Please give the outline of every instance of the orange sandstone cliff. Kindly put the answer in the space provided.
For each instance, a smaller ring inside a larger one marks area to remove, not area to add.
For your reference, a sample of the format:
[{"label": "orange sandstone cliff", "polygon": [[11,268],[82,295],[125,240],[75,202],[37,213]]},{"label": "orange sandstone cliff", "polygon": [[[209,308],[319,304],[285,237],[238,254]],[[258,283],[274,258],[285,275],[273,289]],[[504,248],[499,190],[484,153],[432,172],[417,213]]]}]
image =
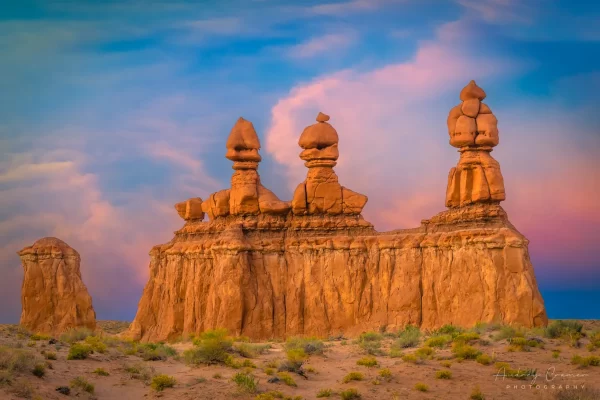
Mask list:
[{"label": "orange sandstone cliff", "polygon": [[18,252],[24,269],[24,277],[22,287],[22,311],[20,324],[31,331],[47,334],[57,335],[71,328],[84,327],[94,330],[96,326],[96,316],[92,304],[92,300],[81,278],[80,269],[80,255],[66,243],[56,238],[48,237],[39,240]]},{"label": "orange sandstone cliff", "polygon": [[450,144],[460,149],[460,161],[450,172],[446,197],[447,209],[413,229],[378,232],[360,214],[368,198],[341,185],[333,168],[338,158],[338,133],[328,122],[329,116],[320,113],[315,124],[306,128],[299,139],[300,157],[308,168],[306,180],[297,186],[291,202],[282,201],[262,185],[258,172],[260,142],[251,123],[241,118],[234,127],[227,142],[227,157],[234,162],[231,188],[211,194],[207,200],[193,198],[174,206],[186,223],[169,243],[156,246],[151,250],[150,277],[140,301],[137,314],[128,334],[136,339],[157,341],[219,327],[226,328],[233,334],[259,339],[302,334],[321,336],[343,333],[349,335],[380,328],[395,329],[411,323],[428,330],[448,323],[469,327],[480,321],[535,326],[545,326],[547,318],[527,249],[528,240],[513,227],[499,202],[505,198],[503,180],[498,163],[489,154],[498,141],[497,120],[482,101],[486,94],[472,82],[461,92],[462,104],[451,110],[448,120]]}]

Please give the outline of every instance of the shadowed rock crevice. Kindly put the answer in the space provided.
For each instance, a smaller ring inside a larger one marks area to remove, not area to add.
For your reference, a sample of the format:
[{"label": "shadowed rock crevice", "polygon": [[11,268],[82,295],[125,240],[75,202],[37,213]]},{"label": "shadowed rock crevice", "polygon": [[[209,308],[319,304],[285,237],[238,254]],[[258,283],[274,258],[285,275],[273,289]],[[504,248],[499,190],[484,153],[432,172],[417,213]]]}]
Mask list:
[{"label": "shadowed rock crevice", "polygon": [[[339,134],[329,123],[329,116],[320,113],[315,124],[306,128],[300,137],[301,157],[308,169],[305,181],[298,185],[291,202],[281,201],[260,183],[258,172],[260,142],[251,123],[239,118],[227,142],[227,157],[234,161],[231,188],[211,194],[206,202],[196,197],[175,206],[186,222],[170,242],[152,248],[150,276],[128,335],[137,339],[157,341],[219,327],[226,328],[233,334],[262,339],[302,334],[324,336],[340,334],[354,335],[381,327],[394,330],[411,323],[429,330],[447,324],[471,326],[480,321],[535,326],[546,325],[547,318],[527,249],[528,241],[510,223],[498,201],[504,200],[504,186],[498,163],[488,154],[498,142],[497,122],[488,106],[480,102],[486,94],[472,81],[461,93],[462,104],[452,109],[448,121],[451,145],[461,148],[460,162],[450,172],[446,197],[448,209],[421,223],[417,228],[378,232],[360,215],[368,197],[341,186],[334,170],[338,157]],[[208,213],[209,221],[203,222],[204,213]]]}]

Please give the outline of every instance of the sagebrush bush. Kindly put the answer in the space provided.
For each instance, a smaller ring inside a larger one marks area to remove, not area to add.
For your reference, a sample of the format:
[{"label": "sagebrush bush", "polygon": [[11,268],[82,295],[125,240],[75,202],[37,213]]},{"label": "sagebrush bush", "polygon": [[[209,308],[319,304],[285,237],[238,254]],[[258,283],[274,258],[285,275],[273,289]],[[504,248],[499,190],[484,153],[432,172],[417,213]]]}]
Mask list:
[{"label": "sagebrush bush", "polygon": [[459,334],[463,332],[463,329],[459,327],[455,326],[451,324],[448,324],[444,325],[438,329],[433,331],[432,335],[436,336],[443,335],[450,335],[451,337],[455,337]]},{"label": "sagebrush bush", "polygon": [[44,377],[44,376],[46,372],[46,366],[43,364],[36,364],[32,370],[32,374],[37,377],[40,378]]},{"label": "sagebrush bush", "polygon": [[0,346],[0,370],[6,370],[10,372],[30,372],[38,361],[38,357],[30,352],[25,350],[8,348],[4,346]]},{"label": "sagebrush bush", "polygon": [[277,375],[278,378],[287,385],[289,386],[296,387],[297,385],[295,381],[289,373],[285,372],[279,372]]},{"label": "sagebrush bush", "polygon": [[435,347],[442,348],[446,346],[452,339],[453,338],[449,335],[441,335],[437,336],[433,336],[429,338],[424,342],[424,346],[429,347]]},{"label": "sagebrush bush", "polygon": [[490,365],[494,360],[492,357],[492,356],[482,353],[477,356],[476,359],[477,362],[483,365]]},{"label": "sagebrush bush", "polygon": [[485,400],[485,397],[481,391],[479,387],[480,386],[475,386],[472,391],[470,397],[471,400]]},{"label": "sagebrush bush", "polygon": [[176,356],[178,352],[173,348],[163,343],[145,343],[137,346],[137,355],[145,361],[154,361],[165,360],[169,357]]},{"label": "sagebrush bush", "polygon": [[378,363],[375,357],[371,356],[367,356],[357,360],[356,364],[359,365],[369,367],[374,367],[378,365]]},{"label": "sagebrush bush", "polygon": [[110,375],[107,371],[102,368],[97,368],[92,372],[95,374],[99,376],[108,376]]},{"label": "sagebrush bush", "polygon": [[151,386],[154,390],[159,392],[164,390],[165,389],[174,387],[176,383],[176,379],[174,377],[163,374],[160,374],[153,377],[151,382]]},{"label": "sagebrush bush", "polygon": [[241,356],[247,358],[254,358],[259,355],[264,354],[271,348],[271,344],[256,344],[241,342],[243,343],[235,343],[233,346],[233,350],[237,352]]},{"label": "sagebrush bush", "polygon": [[235,382],[239,390],[248,393],[255,393],[257,390],[258,382],[254,376],[250,374],[243,373],[239,372],[232,379],[233,382]]},{"label": "sagebrush bush", "polygon": [[362,373],[358,372],[350,372],[343,378],[343,382],[346,383],[350,382],[351,381],[360,381],[364,379],[364,375]]},{"label": "sagebrush bush", "polygon": [[362,398],[361,394],[359,393],[357,389],[351,388],[349,389],[343,390],[340,394],[340,398],[343,400],[358,400]]},{"label": "sagebrush bush", "polygon": [[74,378],[70,383],[71,388],[78,389],[82,390],[88,393],[93,394],[95,390],[95,388],[93,384],[89,382],[84,378],[80,376]]},{"label": "sagebrush bush", "polygon": [[374,355],[379,355],[382,353],[380,349],[381,347],[381,342],[383,337],[380,333],[374,332],[366,332],[361,334],[357,340],[357,344],[365,351],[369,354]]},{"label": "sagebrush bush", "polygon": [[438,379],[451,379],[452,377],[452,372],[448,370],[440,370],[436,372],[435,377]]},{"label": "sagebrush bush", "polygon": [[74,328],[67,331],[60,335],[60,341],[65,342],[71,344],[80,341],[85,340],[87,337],[95,335],[93,331],[87,328]]},{"label": "sagebrush bush", "polygon": [[324,343],[320,339],[313,337],[290,337],[286,342],[286,350],[293,350],[302,349],[306,355],[322,354],[324,350]]},{"label": "sagebrush bush", "polygon": [[93,353],[93,349],[90,345],[78,343],[73,343],[70,348],[67,356],[67,360],[81,360],[86,359],[89,355]]},{"label": "sagebrush bush", "polygon": [[571,363],[575,365],[578,365],[583,367],[592,366],[600,366],[600,357],[591,355],[593,356],[583,357],[578,355],[574,355],[572,358]]},{"label": "sagebrush bush", "polygon": [[386,368],[379,370],[378,374],[380,378],[381,378],[385,379],[389,381],[392,377],[392,374],[390,369]]},{"label": "sagebrush bush", "polygon": [[326,398],[331,397],[333,393],[332,389],[321,389],[316,395],[317,398]]},{"label": "sagebrush bush", "polygon": [[398,338],[393,345],[399,348],[408,348],[417,346],[419,342],[421,335],[419,328],[412,325],[408,325],[398,333]]},{"label": "sagebrush bush", "polygon": [[472,346],[464,344],[461,342],[457,342],[452,347],[452,353],[459,359],[475,359],[482,353],[478,350]]},{"label": "sagebrush bush", "polygon": [[209,364],[225,363],[229,358],[233,343],[232,339],[227,334],[227,330],[223,329],[217,329],[213,330],[209,330],[204,332],[194,339],[194,348],[187,350],[183,353],[183,357],[186,363],[195,365],[204,364],[211,365]]},{"label": "sagebrush bush", "polygon": [[420,383],[416,383],[414,389],[415,387],[415,390],[423,392],[427,392],[429,388],[428,385],[427,385],[424,383],[418,382]]},{"label": "sagebrush bush", "polygon": [[44,353],[44,357],[48,360],[57,360],[57,355],[56,353],[51,351],[48,351]]}]

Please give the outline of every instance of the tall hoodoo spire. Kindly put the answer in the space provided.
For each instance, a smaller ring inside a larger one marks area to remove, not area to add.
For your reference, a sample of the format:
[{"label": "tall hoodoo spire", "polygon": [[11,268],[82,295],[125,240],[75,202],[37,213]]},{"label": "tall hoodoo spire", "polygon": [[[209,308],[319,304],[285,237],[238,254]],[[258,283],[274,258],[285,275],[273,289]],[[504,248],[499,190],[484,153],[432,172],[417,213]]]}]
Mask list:
[{"label": "tall hoodoo spire", "polygon": [[497,120],[488,106],[480,101],[486,98],[486,94],[472,79],[460,92],[461,104],[451,109],[447,122],[451,145],[458,148],[461,154],[459,162],[456,167],[450,170],[446,195],[446,206],[452,208],[477,203],[499,202],[505,200],[504,184],[499,164],[490,154],[492,148],[499,144],[499,132],[497,126]]},{"label": "tall hoodoo spire", "polygon": [[300,154],[300,158],[305,161],[305,166],[309,168],[307,179],[298,186],[294,193],[292,204],[292,210],[295,215],[316,214],[360,214],[368,199],[367,196],[354,192],[340,185],[333,169],[339,156],[338,145],[339,138],[336,130],[327,122],[331,118],[327,115],[320,112],[316,119],[317,123],[306,127],[299,138],[299,145],[303,150]]}]

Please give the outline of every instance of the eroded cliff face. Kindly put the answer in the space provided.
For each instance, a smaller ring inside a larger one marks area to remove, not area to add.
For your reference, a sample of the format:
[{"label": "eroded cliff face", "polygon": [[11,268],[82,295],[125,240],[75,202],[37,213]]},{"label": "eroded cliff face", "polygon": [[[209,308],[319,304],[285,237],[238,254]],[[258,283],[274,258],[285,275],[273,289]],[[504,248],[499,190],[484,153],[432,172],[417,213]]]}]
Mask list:
[{"label": "eroded cliff face", "polygon": [[92,305],[92,300],[81,278],[80,269],[80,257],[78,253],[64,242],[56,238],[47,237],[39,240],[18,252],[24,269],[24,277],[22,287],[22,311],[20,324],[33,332],[57,335],[71,328],[84,327],[95,329],[96,325],[95,312]]},{"label": "eroded cliff face", "polygon": [[255,219],[230,217],[222,221],[187,223],[170,243],[152,248],[149,282],[144,291],[131,332],[138,339],[156,341],[223,326],[235,334],[261,339],[301,334],[324,336],[342,333],[351,335],[381,327],[395,329],[410,323],[430,330],[449,323],[469,327],[478,322],[498,322],[540,327],[548,322],[527,250],[527,240],[510,225],[500,205],[476,205],[462,211],[461,216],[452,211],[442,213],[412,230],[378,233],[360,217],[331,217],[327,218],[259,216]]},{"label": "eroded cliff face", "polygon": [[[227,141],[227,157],[235,162],[231,188],[210,195],[206,202],[196,197],[174,206],[186,222],[169,243],[153,247],[151,253],[150,276],[129,333],[133,338],[150,341],[164,340],[215,328],[226,328],[233,334],[259,339],[297,335],[327,336],[341,333],[352,335],[381,328],[396,329],[411,323],[430,330],[449,323],[469,327],[478,322],[497,322],[531,327],[546,325],[547,318],[528,253],[527,240],[510,223],[498,201],[505,199],[500,167],[491,169],[479,162],[499,140],[496,125],[469,131],[466,140],[449,119],[451,144],[461,149],[461,160],[451,173],[447,190],[447,210],[423,222],[419,228],[379,233],[360,214],[368,198],[341,186],[333,169],[338,158],[338,134],[328,122],[329,116],[320,113],[315,124],[305,129],[300,138],[301,157],[308,169],[306,180],[297,187],[291,202],[284,202],[262,186],[257,172],[260,144],[251,123],[240,118]],[[480,101],[486,94],[472,82],[460,94],[467,104],[463,113],[472,119],[490,109]],[[499,193],[503,196],[475,195],[483,192]],[[486,179],[476,172],[480,170],[489,172]],[[477,140],[478,135],[489,136],[490,140]],[[202,221],[206,212],[211,221]]]}]

